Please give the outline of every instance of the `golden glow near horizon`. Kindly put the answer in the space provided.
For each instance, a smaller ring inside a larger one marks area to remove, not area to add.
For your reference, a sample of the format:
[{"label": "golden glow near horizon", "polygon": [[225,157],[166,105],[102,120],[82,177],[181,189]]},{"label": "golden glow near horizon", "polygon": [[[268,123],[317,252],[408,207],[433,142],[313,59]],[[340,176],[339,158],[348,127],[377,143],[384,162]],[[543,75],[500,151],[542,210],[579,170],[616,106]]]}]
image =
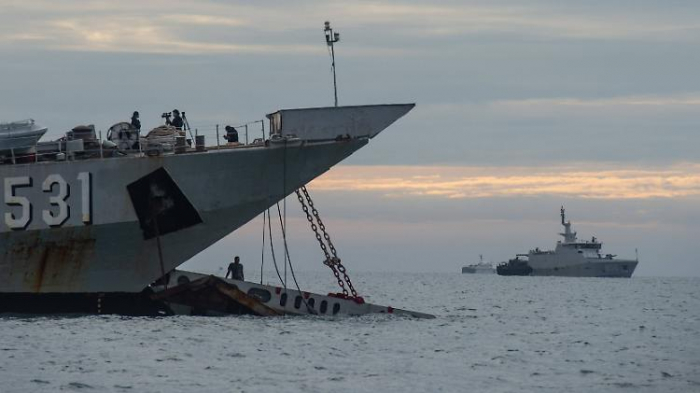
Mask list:
[{"label": "golden glow near horizon", "polygon": [[[694,18],[681,23],[670,23],[652,15],[632,16],[622,12],[591,16],[566,13],[536,4],[518,6],[462,4],[397,4],[391,1],[351,2],[332,1],[316,4],[281,3],[270,6],[255,3],[217,2],[186,0],[169,1],[153,0],[146,2],[136,0],[79,2],[37,0],[33,1],[5,0],[0,2],[10,19],[0,27],[0,44],[31,44],[54,50],[148,53],[200,54],[235,53],[296,53],[300,51],[319,51],[323,49],[305,42],[264,45],[254,39],[255,34],[239,34],[258,31],[305,29],[330,15],[343,15],[343,24],[347,29],[366,28],[367,23],[390,26],[392,32],[400,32],[408,37],[417,36],[449,37],[467,34],[521,34],[537,37],[567,37],[573,39],[651,39],[658,41],[694,40],[699,24]],[[238,32],[233,38],[222,43],[221,36],[232,31]],[[356,53],[367,54],[363,49],[346,48],[344,54]],[[393,51],[395,47],[387,45],[378,49]],[[28,14],[33,15],[31,19],[23,18]]]},{"label": "golden glow near horizon", "polygon": [[546,195],[595,199],[635,199],[700,197],[700,164],[679,164],[659,169],[641,169],[619,168],[615,169],[564,167],[469,167],[447,166],[342,166],[334,168],[325,175],[313,181],[310,186],[315,191],[377,192],[386,197],[434,197],[455,199],[467,198],[542,196]]}]

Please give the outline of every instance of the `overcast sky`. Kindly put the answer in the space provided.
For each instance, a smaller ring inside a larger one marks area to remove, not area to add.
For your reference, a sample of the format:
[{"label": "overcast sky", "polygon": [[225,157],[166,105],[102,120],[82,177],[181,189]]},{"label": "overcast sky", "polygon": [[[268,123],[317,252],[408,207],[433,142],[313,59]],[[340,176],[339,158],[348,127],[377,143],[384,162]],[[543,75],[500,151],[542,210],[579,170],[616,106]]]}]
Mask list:
[{"label": "overcast sky", "polygon": [[[241,124],[282,108],[332,105],[333,100],[331,67],[321,28],[327,19],[342,36],[336,48],[340,105],[415,102],[416,108],[357,154],[310,185],[349,269],[367,270],[454,271],[482,255],[495,262],[535,247],[553,247],[560,231],[558,208],[564,203],[580,236],[602,238],[606,251],[632,258],[639,248],[639,275],[700,276],[700,258],[696,248],[700,233],[700,1],[503,1],[283,1],[251,2],[219,1],[0,1],[0,122],[31,117],[50,128],[50,136],[58,136],[77,124],[92,123],[103,130],[139,109],[145,129],[160,124],[160,113],[176,108],[186,111],[191,124],[206,134],[217,124]],[[248,266],[259,266],[261,222],[255,221],[197,257],[188,266],[223,266],[234,252],[241,255]],[[299,269],[320,269],[321,258],[293,200],[289,201],[291,249]]]}]

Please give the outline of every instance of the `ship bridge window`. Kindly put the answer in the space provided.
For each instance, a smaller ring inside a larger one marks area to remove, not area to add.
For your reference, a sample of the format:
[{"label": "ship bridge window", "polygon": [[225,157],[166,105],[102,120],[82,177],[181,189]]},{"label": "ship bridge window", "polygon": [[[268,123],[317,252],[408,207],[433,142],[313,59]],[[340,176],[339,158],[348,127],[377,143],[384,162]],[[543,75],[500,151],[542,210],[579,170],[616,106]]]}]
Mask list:
[{"label": "ship bridge window", "polygon": [[271,300],[271,293],[265,289],[257,288],[254,287],[249,289],[247,293],[249,296],[254,297],[261,301],[261,302],[266,303]]}]

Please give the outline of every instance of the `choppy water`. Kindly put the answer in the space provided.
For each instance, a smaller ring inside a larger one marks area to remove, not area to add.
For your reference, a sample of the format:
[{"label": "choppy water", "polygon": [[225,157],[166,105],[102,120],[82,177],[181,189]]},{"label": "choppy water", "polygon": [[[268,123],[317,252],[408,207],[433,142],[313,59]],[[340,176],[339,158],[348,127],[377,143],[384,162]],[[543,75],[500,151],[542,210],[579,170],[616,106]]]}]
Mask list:
[{"label": "choppy water", "polygon": [[[356,284],[374,302],[435,313],[434,321],[382,316],[327,319],[317,318],[192,317],[132,318],[110,316],[20,318],[0,317],[0,392],[65,391],[174,392],[243,391],[252,392],[291,391],[412,392],[444,391],[513,392],[593,392],[681,392],[700,391],[700,279],[667,279],[659,278],[601,279],[477,276],[454,274],[364,274],[357,274]],[[306,282],[331,282],[327,274],[305,274]],[[327,290],[333,287],[316,284],[315,290]]]}]

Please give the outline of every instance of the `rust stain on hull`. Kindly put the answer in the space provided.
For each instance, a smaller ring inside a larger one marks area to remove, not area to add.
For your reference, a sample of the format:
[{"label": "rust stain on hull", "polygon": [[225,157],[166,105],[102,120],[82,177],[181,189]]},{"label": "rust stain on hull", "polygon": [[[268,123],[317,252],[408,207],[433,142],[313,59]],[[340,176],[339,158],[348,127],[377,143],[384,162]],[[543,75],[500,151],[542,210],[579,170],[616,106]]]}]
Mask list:
[{"label": "rust stain on hull", "polygon": [[42,286],[43,280],[44,275],[48,261],[49,253],[49,249],[44,247],[41,257],[39,265],[39,269],[37,271],[37,276],[36,281],[34,285],[34,292],[40,292]]},{"label": "rust stain on hull", "polygon": [[[90,237],[89,228],[73,231],[65,231],[59,236],[43,237],[37,233],[28,233],[20,238],[13,241],[4,254],[4,260],[21,261],[21,278],[23,287],[29,292],[55,292],[77,286],[86,273],[85,265],[93,258],[95,249],[95,239]],[[15,270],[15,275],[20,272]]]}]

